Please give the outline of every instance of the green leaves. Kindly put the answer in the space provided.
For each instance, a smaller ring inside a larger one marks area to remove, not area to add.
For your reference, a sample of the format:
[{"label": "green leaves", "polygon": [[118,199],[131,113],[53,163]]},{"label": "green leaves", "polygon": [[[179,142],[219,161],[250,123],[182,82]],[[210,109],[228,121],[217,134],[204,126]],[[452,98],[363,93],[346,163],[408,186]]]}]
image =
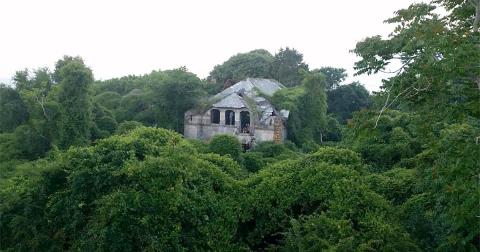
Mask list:
[{"label": "green leaves", "polygon": [[4,85],[0,85],[0,133],[7,132],[11,132],[18,126],[25,122],[28,118],[28,111],[26,106],[17,91]]},{"label": "green leaves", "polygon": [[64,61],[57,62],[57,67],[55,74],[56,78],[60,81],[59,85],[58,100],[62,110],[62,115],[58,125],[59,129],[59,146],[63,148],[67,148],[72,145],[84,145],[88,143],[90,136],[90,126],[92,123],[92,112],[93,108],[91,98],[91,90],[93,82],[93,76],[91,70],[85,66],[81,59],[72,59],[65,57]]},{"label": "green leaves", "polygon": [[241,53],[233,56],[222,64],[220,65],[216,65],[210,73],[209,79],[222,85],[225,84],[233,84],[245,78],[271,78],[271,65],[274,60],[273,56],[267,50],[255,50],[247,53]]},{"label": "green leaves", "polygon": [[365,249],[386,250],[418,249],[406,233],[390,214],[394,211],[383,198],[372,191],[365,183],[361,175],[365,170],[358,155],[348,150],[329,148],[322,148],[317,152],[297,160],[290,160],[276,163],[262,170],[257,174],[247,179],[247,186],[251,188],[249,204],[250,213],[245,216],[240,228],[246,229],[244,240],[257,250],[266,249],[276,249],[316,251],[324,249],[345,249],[361,247]]},{"label": "green leaves", "polygon": [[303,78],[301,75],[300,71],[308,71],[308,65],[303,62],[303,55],[299,52],[293,48],[286,47],[285,49],[282,48],[275,54],[271,69],[273,78],[288,87],[292,87],[300,85]]},{"label": "green leaves", "polygon": [[[278,151],[287,157],[282,161],[273,162],[249,177],[239,164],[229,157],[210,153],[200,154],[178,134],[164,129],[138,127],[128,132],[98,141],[95,146],[70,148],[67,152],[58,152],[49,159],[24,164],[25,171],[40,171],[35,174],[19,174],[1,182],[0,197],[6,199],[0,208],[2,215],[1,228],[8,230],[2,234],[2,248],[46,250],[60,248],[74,250],[233,250],[284,249],[353,248],[358,247],[381,250],[390,248],[416,250],[415,246],[391,215],[392,209],[388,202],[369,188],[361,175],[367,172],[358,154],[346,149],[322,148],[314,154],[302,156],[281,145],[262,145],[253,153],[260,154],[262,160],[273,159]],[[217,137],[225,140],[210,146],[221,145],[225,147],[232,139]]]}]

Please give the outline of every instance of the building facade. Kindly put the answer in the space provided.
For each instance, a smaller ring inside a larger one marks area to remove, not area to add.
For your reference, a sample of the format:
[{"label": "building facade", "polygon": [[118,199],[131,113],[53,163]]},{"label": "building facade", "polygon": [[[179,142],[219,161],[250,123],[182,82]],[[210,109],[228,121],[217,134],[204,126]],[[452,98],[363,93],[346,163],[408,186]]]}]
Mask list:
[{"label": "building facade", "polygon": [[249,78],[233,85],[214,96],[209,99],[209,106],[205,109],[191,109],[185,113],[184,134],[186,138],[209,140],[215,135],[220,134],[226,134],[236,136],[245,148],[249,148],[256,143],[267,141],[272,141],[278,143],[284,142],[286,135],[286,123],[289,112],[286,110],[278,110],[263,96],[271,96],[275,92],[285,87],[275,80],[267,79],[259,79]]}]

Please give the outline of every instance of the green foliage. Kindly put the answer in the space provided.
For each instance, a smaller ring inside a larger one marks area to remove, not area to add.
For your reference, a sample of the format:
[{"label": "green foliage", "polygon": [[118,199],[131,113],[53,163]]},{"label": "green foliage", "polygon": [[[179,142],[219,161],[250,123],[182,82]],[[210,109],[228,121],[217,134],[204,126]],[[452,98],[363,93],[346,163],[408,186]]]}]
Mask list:
[{"label": "green foliage", "polygon": [[302,121],[300,113],[301,113],[300,101],[304,94],[304,90],[302,86],[293,88],[282,89],[274,93],[271,100],[275,107],[285,109],[290,111],[287,126],[287,138],[297,144],[301,142],[300,136],[300,132],[302,128]]},{"label": "green foliage", "polygon": [[106,91],[95,96],[94,98],[94,102],[101,105],[106,108],[113,111],[113,110],[117,109],[120,105],[121,100],[122,96],[118,93],[113,91]]},{"label": "green foliage", "polygon": [[389,200],[395,205],[401,205],[406,201],[419,189],[418,182],[417,173],[415,169],[396,168],[379,174],[372,174],[366,177],[367,182],[372,189]]},{"label": "green foliage", "polygon": [[126,134],[135,129],[139,127],[143,126],[142,123],[135,121],[125,121],[121,123],[120,123],[117,128],[115,134],[119,135]]},{"label": "green foliage", "polygon": [[271,66],[274,59],[272,55],[267,50],[255,50],[247,53],[241,53],[233,56],[222,64],[220,65],[216,65],[210,73],[209,78],[210,79],[217,83],[224,84],[233,84],[248,77],[255,78],[271,78]]},{"label": "green foliage", "polygon": [[138,121],[145,125],[162,127],[175,130],[178,132],[183,132],[184,113],[196,105],[204,94],[202,81],[197,76],[192,73],[188,72],[186,68],[180,68],[178,69],[163,71],[153,71],[149,74],[141,76],[130,76],[118,79],[114,79],[95,83],[95,89],[98,94],[95,98],[95,101],[110,110],[115,116],[116,122],[129,121]]},{"label": "green foliage", "polygon": [[240,176],[241,168],[231,159],[211,154],[198,156],[179,135],[171,131],[142,127],[126,135],[101,140],[94,146],[86,148],[72,148],[68,151],[60,153],[50,162],[36,161],[37,167],[30,165],[30,170],[40,169],[40,173],[28,175],[19,175],[2,182],[0,189],[2,219],[1,224],[2,234],[1,238],[2,249],[25,250],[140,250],[144,249],[161,250],[232,250],[241,246],[235,241],[240,198],[243,194],[240,185],[226,173],[233,172]]},{"label": "green foliage", "polygon": [[302,83],[305,90],[305,92],[301,99],[301,108],[302,130],[299,137],[305,141],[312,140],[317,142],[322,142],[322,135],[326,127],[326,123],[327,101],[325,91],[325,78],[320,74],[307,74]]},{"label": "green foliage", "polygon": [[11,132],[18,126],[25,122],[28,118],[28,111],[26,106],[22,100],[18,92],[11,88],[0,84],[0,133],[7,132]]},{"label": "green foliage", "polygon": [[92,123],[92,114],[91,89],[93,81],[93,76],[91,70],[85,66],[80,59],[70,60],[67,56],[65,59],[57,62],[57,68],[55,74],[56,78],[60,81],[60,87],[58,95],[58,100],[62,109],[62,115],[59,124],[59,146],[63,148],[67,148],[72,145],[85,145],[90,137],[90,127]]},{"label": "green foliage", "polygon": [[16,128],[14,134],[14,150],[18,151],[17,158],[22,159],[28,159],[33,160],[44,156],[44,155],[50,148],[50,141],[46,138],[31,125],[23,125]]},{"label": "green foliage", "polygon": [[347,75],[346,70],[342,68],[328,67],[323,67],[319,69],[315,69],[310,72],[315,73],[320,73],[324,75],[325,76],[326,88],[328,90],[332,90],[337,88],[340,87],[341,83],[346,79]]},{"label": "green foliage", "polygon": [[204,153],[206,154],[201,154],[198,156],[202,158],[202,159],[212,163],[214,165],[227,174],[231,177],[237,179],[241,179],[245,177],[247,173],[236,161],[232,159],[228,156],[220,156],[219,154],[209,153]]},{"label": "green foliage", "polygon": [[337,142],[341,140],[342,136],[342,127],[338,121],[333,117],[329,115],[327,115],[327,123],[326,128],[324,131],[324,141],[330,141]]},{"label": "green foliage", "polygon": [[186,71],[186,69],[176,69],[162,72],[164,76],[162,82],[157,85],[151,87],[152,91],[150,94],[153,100],[154,112],[156,116],[156,121],[158,126],[175,130],[178,132],[183,132],[184,117],[184,113],[195,106],[202,95],[200,79],[192,73]]},{"label": "green foliage", "polygon": [[308,71],[308,65],[303,62],[303,55],[296,50],[292,48],[286,47],[285,49],[281,48],[275,55],[272,64],[271,70],[273,78],[277,80],[281,83],[288,87],[291,87],[300,85],[302,78],[303,78],[300,73],[301,70]]},{"label": "green foliage", "polygon": [[327,120],[326,111],[327,109],[325,89],[325,81],[323,76],[318,73],[306,73],[302,82],[302,86],[293,88],[280,90],[273,95],[271,99],[274,105],[279,108],[283,108],[290,111],[290,115],[288,120],[287,129],[288,138],[298,145],[311,141],[319,143],[323,141],[323,134],[325,134],[327,126]]},{"label": "green foliage", "polygon": [[401,207],[399,217],[402,221],[403,224],[406,229],[417,242],[422,249],[426,251],[431,251],[435,249],[436,245],[435,236],[435,232],[445,232],[442,230],[435,230],[435,222],[432,209],[434,203],[430,194],[428,193],[422,193],[411,196]]},{"label": "green foliage", "polygon": [[16,149],[15,135],[12,133],[2,133],[4,134],[0,134],[0,162],[3,162],[11,160],[18,158],[19,154],[19,150]]},{"label": "green foliage", "polygon": [[[214,68],[208,79],[203,81],[185,68],[153,72],[142,76],[130,76],[93,83],[93,76],[80,57],[65,56],[56,63],[53,73],[46,68],[18,71],[14,77],[15,89],[0,85],[0,250],[4,251],[144,251],[247,251],[251,250],[322,251],[478,251],[478,194],[480,115],[478,84],[478,32],[472,24],[475,18],[475,8],[469,1],[439,0],[397,11],[387,23],[398,25],[388,38],[372,37],[358,43],[354,51],[361,59],[354,65],[358,74],[382,72],[386,66],[401,63],[397,75],[385,81],[381,91],[371,97],[360,83],[341,85],[346,77],[345,68],[326,67],[308,72],[301,53],[287,47],[273,56],[263,49],[236,55]],[[147,125],[183,131],[184,111],[204,102],[201,98],[247,77],[276,78],[291,88],[282,89],[269,98],[276,108],[291,110],[287,126],[289,142],[284,144],[260,143],[244,154],[237,137],[224,135],[215,136],[210,143],[185,139],[173,131],[142,126]],[[437,7],[445,8],[447,12],[436,12]]]},{"label": "green foliage", "polygon": [[244,164],[249,171],[257,171],[268,165],[284,160],[289,160],[298,158],[301,154],[293,143],[278,144],[271,142],[263,142],[258,144],[251,150],[242,156],[249,160],[244,160]]},{"label": "green foliage", "polygon": [[225,156],[223,155],[228,155],[233,159],[239,162],[241,158],[240,154],[242,150],[241,145],[239,141],[235,136],[225,135],[215,135],[211,140],[209,144],[209,148],[210,152],[219,154],[220,155]]},{"label": "green foliage", "polygon": [[347,119],[351,119],[353,112],[369,108],[371,103],[368,91],[366,90],[364,86],[357,82],[352,83],[347,85],[343,85],[331,90],[327,92],[328,109],[328,113],[334,114],[340,122],[345,123]]},{"label": "green foliage", "polygon": [[457,250],[473,250],[478,241],[478,229],[472,224],[478,221],[476,214],[480,206],[478,199],[480,188],[478,181],[480,154],[480,149],[475,139],[480,135],[480,127],[469,124],[452,124],[440,131],[438,141],[430,143],[430,148],[420,154],[418,170],[422,179],[424,190],[430,194],[432,216],[435,221],[435,236],[438,248],[446,250],[450,249]]},{"label": "green foliage", "polygon": [[152,108],[152,98],[148,96],[149,94],[148,92],[138,89],[134,89],[125,95],[121,98],[119,107],[114,112],[115,115],[118,122],[127,121],[137,121],[143,124],[152,126],[156,124],[156,120],[154,112]]},{"label": "green foliage", "polygon": [[117,123],[112,112],[101,105],[97,103],[94,103],[93,111],[92,111],[94,119],[93,128],[91,128],[91,138],[94,139],[104,138],[109,136],[114,133],[117,127]]},{"label": "green foliage", "polygon": [[[249,202],[250,210],[241,224],[243,239],[253,248],[259,250],[268,248],[272,249],[281,247],[285,241],[286,249],[315,250],[327,244],[320,244],[312,241],[327,240],[332,237],[331,246],[345,246],[342,241],[331,236],[335,235],[339,236],[350,229],[353,234],[348,242],[352,247],[374,250],[417,250],[416,246],[397,222],[391,217],[392,209],[384,199],[369,189],[361,180],[356,165],[361,165],[359,157],[352,153],[345,155],[349,151],[332,149],[326,149],[300,160],[287,160],[267,167],[247,180],[247,185],[251,190]],[[327,216],[335,224],[343,223],[340,231],[333,234],[316,231],[327,227],[314,222],[305,226],[314,228],[305,230],[293,219],[301,218],[301,222],[312,218],[316,219],[316,214]],[[315,240],[308,240],[316,236]]]},{"label": "green foliage", "polygon": [[[292,228],[287,233],[285,251],[388,251],[421,251],[412,241],[406,233],[397,226],[388,224],[371,214],[365,217],[361,225],[362,232],[357,231],[354,224],[350,220],[332,218],[325,214],[313,214],[315,215],[303,216],[299,219],[291,219]],[[368,238],[372,236],[378,237],[374,241]]]},{"label": "green foliage", "polygon": [[241,155],[243,161],[243,165],[246,169],[247,170],[252,173],[258,172],[260,170],[265,166],[265,162],[262,153],[256,152],[246,152]]},{"label": "green foliage", "polygon": [[[390,97],[395,97],[395,101],[424,114],[426,121],[439,120],[447,120],[451,123],[466,120],[471,116],[479,118],[480,114],[480,107],[478,103],[480,95],[478,78],[480,70],[477,66],[480,55],[478,48],[478,33],[472,31],[472,21],[475,14],[475,10],[469,1],[431,1],[431,4],[425,3],[414,4],[407,8],[396,12],[394,17],[387,20],[386,22],[397,26],[387,39],[383,39],[379,36],[370,37],[358,43],[354,51],[361,59],[354,64],[358,74],[384,71],[385,67],[394,63],[402,65],[395,76],[386,81],[383,87]],[[445,13],[445,16],[440,16],[436,10],[442,8],[460,10]],[[393,103],[393,99],[388,99],[387,104]]]},{"label": "green foliage", "polygon": [[394,166],[413,167],[412,159],[416,154],[420,153],[422,149],[416,135],[417,130],[415,125],[418,120],[417,116],[397,111],[390,110],[383,113],[378,122],[377,127],[374,126],[379,114],[372,111],[355,112],[352,120],[349,124],[345,131],[344,142],[353,149],[360,153],[365,160],[372,165],[373,171],[384,171],[390,169]]}]

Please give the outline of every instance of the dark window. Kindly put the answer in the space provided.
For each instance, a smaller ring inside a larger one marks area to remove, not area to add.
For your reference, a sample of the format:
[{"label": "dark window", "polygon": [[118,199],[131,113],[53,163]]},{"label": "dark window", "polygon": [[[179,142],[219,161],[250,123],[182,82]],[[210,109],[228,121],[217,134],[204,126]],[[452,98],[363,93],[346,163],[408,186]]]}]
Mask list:
[{"label": "dark window", "polygon": [[250,133],[250,115],[248,111],[243,111],[241,112],[240,113],[241,131],[243,133]]},{"label": "dark window", "polygon": [[220,123],[220,111],[216,109],[212,109],[211,112],[211,123],[218,124]]},{"label": "dark window", "polygon": [[225,113],[225,125],[235,125],[235,112],[234,112],[231,110],[226,110]]}]

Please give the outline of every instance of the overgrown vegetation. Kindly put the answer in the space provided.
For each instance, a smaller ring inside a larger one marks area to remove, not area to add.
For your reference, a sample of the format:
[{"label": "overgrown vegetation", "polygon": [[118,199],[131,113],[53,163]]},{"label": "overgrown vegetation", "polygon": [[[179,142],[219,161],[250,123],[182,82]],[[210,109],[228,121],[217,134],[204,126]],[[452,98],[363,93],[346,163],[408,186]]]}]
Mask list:
[{"label": "overgrown vegetation", "polygon": [[[398,12],[388,22],[399,25],[388,38],[372,37],[358,43],[354,51],[361,59],[355,64],[359,74],[382,71],[386,65],[399,58],[403,65],[396,76],[385,81],[381,91],[371,96],[360,83],[345,83],[345,69],[332,67],[309,70],[298,50],[286,48],[273,55],[263,49],[236,55],[214,69],[206,81],[182,68],[95,82],[92,73],[80,57],[66,56],[58,61],[53,72],[45,68],[18,71],[14,78],[14,87],[0,85],[0,251],[9,251],[352,251],[478,251],[480,234],[478,216],[480,188],[478,181],[480,157],[480,111],[479,60],[478,3],[441,0],[427,4],[416,4]],[[277,78],[289,87],[268,97],[276,106],[290,110],[288,140],[283,144],[265,142],[244,153],[236,137],[219,134],[208,142],[183,139],[182,134],[184,111],[202,102],[205,97],[245,77]],[[433,11],[439,7],[448,9],[446,16],[440,16]]]}]

